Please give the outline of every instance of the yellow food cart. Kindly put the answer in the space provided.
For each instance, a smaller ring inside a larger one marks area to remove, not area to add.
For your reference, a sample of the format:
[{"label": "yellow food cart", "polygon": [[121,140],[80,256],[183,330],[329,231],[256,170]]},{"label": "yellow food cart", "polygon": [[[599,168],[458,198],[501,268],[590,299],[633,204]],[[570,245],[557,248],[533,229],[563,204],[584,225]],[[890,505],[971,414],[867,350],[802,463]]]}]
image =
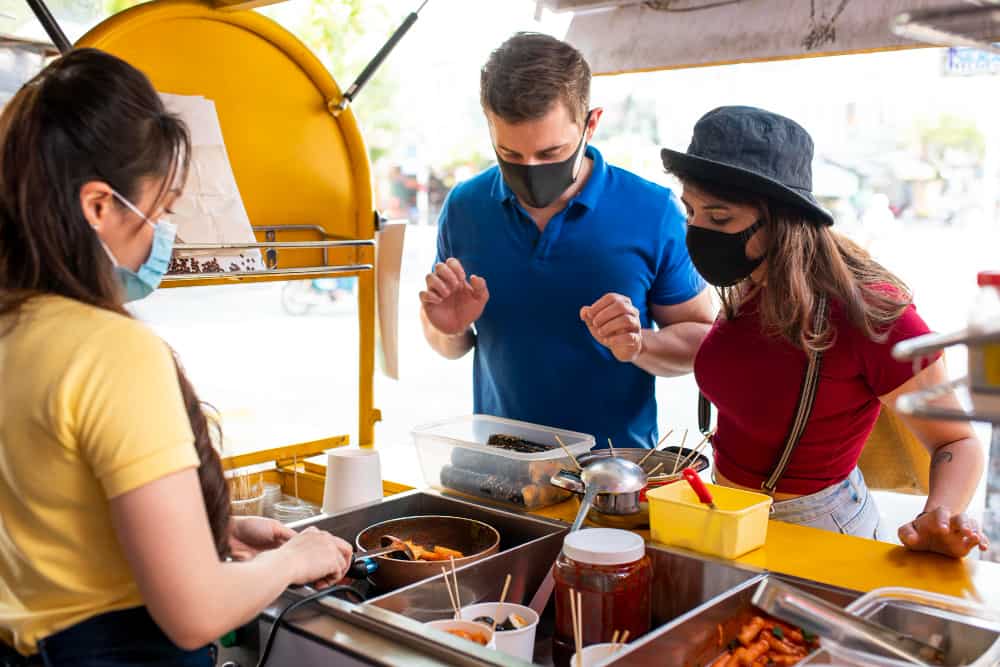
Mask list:
[{"label": "yellow food cart", "polygon": [[[373,206],[370,167],[361,133],[336,81],[300,41],[272,21],[232,1],[156,0],[109,18],[77,43],[117,54],[146,73],[160,92],[208,97],[216,104],[229,155],[258,243],[243,246],[264,251],[264,271],[168,276],[164,286],[220,285],[349,275],[358,277],[359,377],[358,445],[374,447],[373,426],[381,418],[373,399],[375,340],[375,242],[379,219]],[[705,665],[731,637],[725,620],[749,613],[752,588],[765,577],[780,577],[841,606],[876,588],[896,586],[955,596],[1000,610],[1000,565],[911,553],[895,546],[781,523],[771,523],[764,546],[731,562],[650,543],[648,549],[655,572],[653,611],[655,630],[628,647],[612,665]],[[447,635],[429,634],[421,622],[448,615],[449,601],[440,575],[397,590],[378,590],[366,601],[330,597],[296,612],[278,635],[269,665],[519,665],[520,661]],[[496,528],[502,536],[499,554],[458,569],[463,601],[496,601],[506,574],[513,575],[508,600],[527,602],[545,579],[579,506],[572,500],[531,513],[494,506],[485,501],[432,490],[414,490],[386,481],[384,501],[298,523],[326,529],[352,542],[366,526],[402,516],[458,516],[480,520]],[[335,435],[326,439],[228,459],[229,469],[274,462],[266,476],[291,492],[294,472],[300,497],[321,505],[325,470],[303,459],[349,443],[349,436]],[[279,610],[303,594],[291,589],[256,621],[227,641],[222,658],[243,666],[255,664],[262,643]],[[634,65],[620,65],[623,52],[604,50],[607,71],[675,66],[635,48],[626,54]],[[601,19],[584,14],[569,35],[585,42]],[[547,663],[546,620],[540,628],[536,662]],[[670,3],[600,2],[636,7]],[[852,50],[875,48],[881,44],[859,43]],[[615,15],[615,21],[634,20],[636,16]]]}]

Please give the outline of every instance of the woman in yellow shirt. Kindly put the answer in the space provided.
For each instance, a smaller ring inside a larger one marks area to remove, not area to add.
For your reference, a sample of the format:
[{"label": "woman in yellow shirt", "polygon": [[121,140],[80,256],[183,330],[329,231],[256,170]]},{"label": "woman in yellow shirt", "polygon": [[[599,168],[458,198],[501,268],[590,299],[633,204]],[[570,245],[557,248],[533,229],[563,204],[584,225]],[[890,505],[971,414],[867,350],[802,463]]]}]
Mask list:
[{"label": "woman in yellow shirt", "polygon": [[[77,50],[52,63],[8,102],[0,123],[0,664],[97,665],[212,665],[206,644],[255,616],[289,585],[339,580],[350,564],[351,546],[328,533],[311,529],[298,533],[262,518],[236,521],[229,516],[228,492],[201,405],[166,345],[122,308],[126,297],[142,296],[157,286],[169,263],[175,230],[168,222],[152,222],[168,211],[186,177],[190,144],[186,127],[167,112],[146,77],[121,60],[95,50]],[[242,562],[224,562],[225,555],[247,559]]]}]

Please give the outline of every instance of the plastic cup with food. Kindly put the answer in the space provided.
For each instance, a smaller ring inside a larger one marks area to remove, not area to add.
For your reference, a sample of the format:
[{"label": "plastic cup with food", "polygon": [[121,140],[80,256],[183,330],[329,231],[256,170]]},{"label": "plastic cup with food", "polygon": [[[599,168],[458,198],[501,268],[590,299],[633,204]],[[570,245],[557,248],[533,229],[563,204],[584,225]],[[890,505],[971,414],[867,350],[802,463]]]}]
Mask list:
[{"label": "plastic cup with food", "polygon": [[447,619],[427,622],[425,625],[431,628],[474,643],[487,648],[496,648],[494,634],[491,629],[482,624],[464,620],[453,620]]},{"label": "plastic cup with food", "polygon": [[539,618],[536,612],[529,607],[517,604],[492,602],[476,604],[465,607],[461,610],[461,619],[479,623],[489,628],[496,618],[497,628],[494,637],[495,646],[500,652],[523,660],[530,663],[533,659],[536,634]]}]

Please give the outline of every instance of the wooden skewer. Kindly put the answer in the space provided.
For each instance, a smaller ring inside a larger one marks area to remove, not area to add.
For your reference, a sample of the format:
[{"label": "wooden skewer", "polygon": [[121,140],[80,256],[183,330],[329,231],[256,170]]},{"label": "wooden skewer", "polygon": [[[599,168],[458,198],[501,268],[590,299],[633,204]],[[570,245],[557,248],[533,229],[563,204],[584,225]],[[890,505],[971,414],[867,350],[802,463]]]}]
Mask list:
[{"label": "wooden skewer", "polygon": [[556,435],[555,438],[560,446],[572,461],[578,470],[582,471],[582,468],[578,461],[558,435]]},{"label": "wooden skewer", "polygon": [[293,457],[293,467],[294,489],[295,498],[297,503],[301,503],[300,496],[299,497],[298,478],[297,455],[296,453]]},{"label": "wooden skewer", "polygon": [[647,474],[647,479],[651,477],[662,468],[664,467],[664,463],[662,462],[656,466],[648,473]]},{"label": "wooden skewer", "polygon": [[615,449],[611,438],[609,436],[608,441],[610,452],[612,457],[616,457]]},{"label": "wooden skewer", "polygon": [[581,657],[580,661],[582,666],[582,653],[584,645],[583,620],[582,607],[582,592],[576,592],[577,599],[578,621],[580,652]]},{"label": "wooden skewer", "polygon": [[710,431],[703,439],[691,454],[686,457],[683,463],[680,467],[682,470],[688,466],[692,462],[697,460],[697,458],[703,450],[710,442],[710,438],[714,435],[714,431]]},{"label": "wooden skewer", "polygon": [[682,470],[685,466],[690,456],[694,455],[696,456],[699,449],[702,446],[706,443],[711,434],[705,436],[701,443],[697,447],[692,450],[692,454],[682,456],[684,450],[682,445],[677,457],[675,459],[675,465],[671,474],[672,476],[677,474],[678,470]]},{"label": "wooden skewer", "polygon": [[497,608],[497,610],[493,616],[492,632],[496,633],[497,620],[500,614],[508,592],[511,581],[511,574],[508,573],[506,577],[505,581]]},{"label": "wooden skewer", "polygon": [[576,667],[582,667],[581,644],[577,623],[578,618],[576,603],[575,593],[571,588],[569,592],[571,613],[571,619],[573,630],[573,636],[576,658]]},{"label": "wooden skewer", "polygon": [[443,565],[441,568],[449,598],[453,608],[456,620],[460,617],[459,609],[455,600],[453,592],[449,581],[447,568]]},{"label": "wooden skewer", "polygon": [[621,650],[627,642],[630,632],[629,630],[625,630],[621,637],[619,642],[615,642],[615,644],[612,648],[612,652],[615,653]]},{"label": "wooden skewer", "polygon": [[450,556],[450,560],[452,569],[452,576],[453,582],[458,614],[460,618],[461,603],[460,594],[457,577],[457,574],[454,556]]},{"label": "wooden skewer", "polygon": [[577,613],[576,617],[575,634],[577,646],[577,667],[582,667],[583,663],[582,658],[583,645],[582,612],[582,593],[571,590],[571,596],[576,596],[576,605]]},{"label": "wooden skewer", "polygon": [[613,634],[612,641],[611,640],[612,646],[617,645],[620,634],[620,631],[616,630]]},{"label": "wooden skewer", "polygon": [[674,431],[673,429],[670,429],[659,441],[652,449],[643,456],[643,458],[638,461],[638,465],[641,467],[652,455],[658,451],[660,447],[670,436]]},{"label": "wooden skewer", "polygon": [[620,639],[620,643],[624,645],[628,640],[630,634],[630,630],[625,630],[623,634]]}]

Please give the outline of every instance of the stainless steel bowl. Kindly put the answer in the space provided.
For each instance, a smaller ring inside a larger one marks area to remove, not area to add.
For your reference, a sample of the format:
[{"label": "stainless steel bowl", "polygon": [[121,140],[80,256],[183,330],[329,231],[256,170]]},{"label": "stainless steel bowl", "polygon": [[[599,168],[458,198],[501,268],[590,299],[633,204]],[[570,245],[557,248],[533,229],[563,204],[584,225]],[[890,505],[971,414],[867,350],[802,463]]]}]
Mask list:
[{"label": "stainless steel bowl", "polygon": [[[604,494],[596,496],[589,518],[593,523],[609,527],[631,529],[647,527],[649,523],[648,505],[643,494]],[[659,469],[654,475],[650,476],[645,490],[682,480],[680,469],[673,473],[675,462],[679,463],[694,453],[694,449],[673,446],[651,453],[649,449],[633,448],[615,448],[614,456],[632,461],[636,463],[648,456],[641,466],[646,473]],[[563,471],[552,479],[553,484],[583,496],[584,486],[577,473]],[[577,458],[584,469],[588,464],[613,456],[609,449],[592,451]],[[699,453],[688,466],[700,473],[709,467],[708,457]]]}]

